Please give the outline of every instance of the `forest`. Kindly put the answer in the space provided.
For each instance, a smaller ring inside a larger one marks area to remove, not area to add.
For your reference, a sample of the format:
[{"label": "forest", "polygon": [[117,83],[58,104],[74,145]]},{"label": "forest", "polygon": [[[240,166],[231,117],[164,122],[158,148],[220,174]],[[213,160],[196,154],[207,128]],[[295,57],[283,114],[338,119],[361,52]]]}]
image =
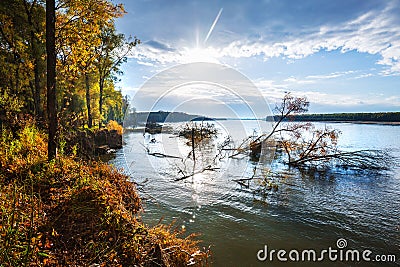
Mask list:
[{"label": "forest", "polygon": [[[100,126],[111,120],[122,121],[125,103],[120,90],[116,87],[117,75],[121,73],[120,66],[126,60],[126,56],[132,48],[140,42],[136,37],[128,38],[116,31],[114,21],[125,14],[123,5],[115,5],[108,1],[57,1],[55,27],[55,43],[57,83],[56,103],[59,125],[63,128],[67,127]],[[31,117],[40,125],[46,122],[47,107],[46,96],[46,37],[45,33],[46,21],[44,1],[25,1],[3,0],[0,5],[1,24],[0,29],[0,69],[1,73],[0,86],[1,121],[9,123],[18,114]]]}]

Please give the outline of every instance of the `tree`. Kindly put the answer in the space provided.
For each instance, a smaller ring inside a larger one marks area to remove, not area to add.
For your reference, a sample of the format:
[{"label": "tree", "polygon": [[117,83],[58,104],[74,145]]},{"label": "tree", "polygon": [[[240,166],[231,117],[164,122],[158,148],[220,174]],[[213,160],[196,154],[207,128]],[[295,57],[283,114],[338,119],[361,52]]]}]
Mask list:
[{"label": "tree", "polygon": [[279,129],[282,122],[286,120],[292,120],[294,115],[304,113],[308,111],[309,101],[304,97],[295,97],[289,93],[286,93],[282,100],[281,104],[276,106],[275,111],[278,115],[278,119],[270,133],[261,135],[250,143],[253,150],[256,149],[258,150],[258,146],[262,146],[260,140],[267,140],[273,136],[273,135],[283,131],[294,131],[298,127],[290,128],[283,128]]},{"label": "tree", "polygon": [[0,28],[0,91],[12,95],[20,100],[23,104],[22,112],[33,114],[40,121],[43,116],[43,104],[44,84],[43,82],[45,74],[45,48],[44,39],[45,11],[42,1],[38,0],[29,1],[27,0],[19,0],[15,1],[5,0],[0,2],[0,15],[1,19]]},{"label": "tree", "polygon": [[[117,34],[115,30],[114,23],[115,18],[121,17],[125,12],[122,5],[114,5],[108,1],[88,0],[84,1],[78,0],[71,0],[69,1],[64,1],[60,8],[57,23],[58,32],[56,36],[59,36],[58,49],[60,60],[58,67],[63,78],[61,82],[64,89],[63,99],[64,109],[69,110],[80,103],[73,102],[73,95],[81,94],[85,96],[87,119],[87,125],[92,128],[95,118],[99,118],[100,124],[103,116],[103,114],[108,115],[104,107],[106,96],[116,96],[118,101],[120,100],[118,93],[105,93],[105,87],[109,86],[110,90],[114,90],[112,75],[119,72],[119,66],[125,60],[125,56],[132,47],[122,34]],[[99,97],[93,90],[94,80],[98,81],[99,87]],[[95,98],[99,106],[99,108],[92,104]],[[123,51],[120,55],[116,52],[117,48],[119,52]],[[114,105],[110,109],[112,110],[117,107]],[[105,84],[108,79],[110,84]],[[114,109],[114,113],[120,113]],[[99,111],[102,114],[94,114]]]},{"label": "tree", "polygon": [[56,61],[55,38],[55,22],[56,18],[55,11],[55,0],[46,0],[46,41],[47,63],[47,103],[48,125],[48,160],[54,159],[57,155],[57,139],[56,141],[57,128],[56,89]]},{"label": "tree", "polygon": [[392,163],[393,159],[386,152],[377,150],[369,150],[343,151],[338,148],[338,139],[341,132],[336,129],[326,127],[322,129],[314,129],[313,125],[309,123],[306,124],[302,123],[293,131],[289,131],[289,134],[279,140],[279,144],[285,151],[287,158],[286,163],[290,166],[298,167],[302,168],[306,167],[313,170],[329,168],[333,166],[345,169],[351,169],[361,171],[382,170],[387,168],[388,164]]},{"label": "tree", "polygon": [[[231,157],[240,154],[249,154],[254,159],[259,159],[261,152],[262,144],[272,141],[277,141],[278,146],[283,149],[286,155],[286,163],[291,166],[319,168],[328,166],[333,163],[343,168],[349,168],[361,170],[374,170],[385,169],[387,165],[385,162],[390,162],[390,157],[383,151],[364,150],[354,151],[342,151],[337,147],[340,131],[326,127],[322,129],[316,129],[312,123],[308,122],[304,122],[298,123],[293,121],[294,116],[308,111],[309,101],[304,97],[295,97],[287,93],[280,104],[275,107],[277,121],[270,133],[263,134],[255,138],[250,137],[243,142],[239,147],[235,149],[237,151]],[[291,123],[282,124],[285,120]]]},{"label": "tree", "polygon": [[88,121],[87,123],[89,128],[91,128],[93,125],[92,111],[91,107],[90,86],[90,82],[89,77],[90,79],[89,73],[85,73],[85,89],[86,101],[87,111]]},{"label": "tree", "polygon": [[132,106],[129,105],[128,96],[126,96],[123,101],[124,105],[123,107],[124,121],[124,128],[133,128],[137,126],[137,115],[136,108]]},{"label": "tree", "polygon": [[[86,125],[91,126],[104,118],[121,120],[123,116],[122,109],[122,95],[115,87],[115,74],[119,73],[119,67],[125,59],[125,54],[139,41],[130,42],[125,40],[124,36],[117,34],[114,26],[116,18],[121,17],[125,12],[122,5],[116,5],[107,0],[61,0],[49,2],[42,0],[1,0],[0,5],[0,96],[1,106],[8,110],[0,111],[1,120],[16,130],[23,114],[35,118],[38,125],[46,125],[42,121],[46,112],[51,133],[49,137],[51,142],[49,149],[53,150],[56,132],[61,137],[70,130]],[[54,12],[47,9],[54,6]],[[53,40],[56,46],[53,50]],[[52,67],[56,63],[56,70]],[[61,127],[57,128],[57,119],[58,123]],[[125,51],[120,54],[116,51]],[[55,31],[54,38],[51,34]]]},{"label": "tree", "polygon": [[[101,28],[113,23],[113,19],[122,15],[123,11],[122,7],[116,6],[107,1],[102,1],[90,0],[84,1],[76,0],[62,1],[59,7],[59,15],[57,21],[57,34],[58,38],[57,47],[60,60],[58,66],[61,76],[60,82],[64,89],[62,105],[65,116],[70,117],[74,115],[76,111],[84,108],[81,101],[77,101],[76,95],[83,95],[86,103],[87,121],[88,126],[92,127],[93,121],[91,101],[91,83],[92,77],[95,73],[93,70],[93,63],[96,58],[95,47],[99,45],[100,39]],[[71,119],[67,117],[67,122]]]},{"label": "tree", "polygon": [[32,63],[33,63],[34,81],[30,81],[30,87],[32,91],[33,100],[34,104],[34,112],[36,117],[40,122],[43,118],[43,110],[41,102],[42,87],[41,83],[41,79],[44,66],[43,58],[45,51],[44,51],[42,35],[43,29],[43,23],[42,19],[44,14],[43,9],[40,2],[35,0],[30,3],[24,0],[23,2],[25,13],[26,13],[29,30],[30,50],[30,55]]},{"label": "tree", "polygon": [[286,93],[282,100],[280,104],[275,107],[275,111],[277,115],[277,119],[271,132],[263,134],[257,137],[251,136],[244,140],[235,150],[236,152],[231,155],[231,158],[235,157],[239,155],[248,153],[253,158],[258,160],[260,156],[263,144],[269,140],[273,139],[274,135],[283,132],[291,132],[296,131],[298,127],[302,128],[308,125],[295,125],[292,127],[284,128],[280,127],[282,123],[287,120],[292,120],[295,115],[307,112],[309,105],[309,101],[304,97],[295,97],[290,93]]},{"label": "tree", "polygon": [[100,91],[99,102],[99,106],[100,118],[99,127],[103,126],[102,125],[103,108],[104,94],[104,86],[107,79],[113,79],[112,75],[121,73],[119,69],[120,65],[126,61],[126,57],[133,47],[140,43],[140,40],[134,37],[132,41],[126,41],[124,34],[116,34],[114,26],[102,28],[101,37],[100,36],[101,41],[100,45],[96,48],[98,56],[97,58],[96,65],[98,71],[99,87]]}]

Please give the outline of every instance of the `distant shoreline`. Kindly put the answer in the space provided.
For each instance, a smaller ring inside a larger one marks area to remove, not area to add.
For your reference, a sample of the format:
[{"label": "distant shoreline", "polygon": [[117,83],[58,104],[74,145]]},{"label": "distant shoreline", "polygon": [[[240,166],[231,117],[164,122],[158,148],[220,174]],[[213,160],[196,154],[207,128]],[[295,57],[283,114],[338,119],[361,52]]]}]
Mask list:
[{"label": "distant shoreline", "polygon": [[[393,125],[400,125],[400,112],[378,112],[374,113],[338,113],[316,114],[297,114],[290,118],[294,121],[320,122],[331,123],[343,123],[366,124]],[[276,115],[272,118],[276,121],[281,117]],[[273,117],[269,116],[267,119]]]},{"label": "distant shoreline", "polygon": [[344,123],[361,124],[370,124],[370,125],[374,124],[379,125],[386,125],[399,126],[400,124],[400,122],[393,122],[375,121],[308,121],[311,122],[316,122],[333,123]]},{"label": "distant shoreline", "polygon": [[[375,113],[341,113],[307,114],[297,114],[288,119],[298,122],[304,121],[307,122],[341,123],[343,123],[387,125],[395,126],[400,125],[400,112],[377,112]],[[210,121],[233,120],[266,120],[270,121],[272,120],[277,121],[280,119],[280,115],[268,116],[262,119],[250,118],[225,118],[207,117],[203,115],[195,115],[182,112],[154,111],[156,112],[137,112],[129,114],[125,120],[127,128],[136,124],[141,123],[153,122],[156,123],[175,122],[196,121]]]}]

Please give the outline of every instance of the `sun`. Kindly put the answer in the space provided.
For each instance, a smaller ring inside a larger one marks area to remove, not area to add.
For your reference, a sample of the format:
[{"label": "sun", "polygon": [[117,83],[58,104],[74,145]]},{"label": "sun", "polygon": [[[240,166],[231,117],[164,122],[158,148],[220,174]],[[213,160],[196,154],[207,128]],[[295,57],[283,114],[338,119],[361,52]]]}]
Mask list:
[{"label": "sun", "polygon": [[[220,63],[218,59],[221,57],[217,49],[210,46],[206,47],[202,47],[199,42],[199,32],[196,28],[196,46],[192,48],[185,48],[182,54],[183,62],[188,63],[202,62],[213,63]],[[222,13],[223,9],[222,7],[218,13],[211,26],[203,43],[205,46],[209,38],[213,32],[216,25]]]},{"label": "sun", "polygon": [[185,48],[183,54],[182,53],[183,59],[184,63],[204,62],[213,63],[220,63],[218,59],[218,53],[215,48],[209,47],[205,48],[201,47],[196,47],[192,48]]}]

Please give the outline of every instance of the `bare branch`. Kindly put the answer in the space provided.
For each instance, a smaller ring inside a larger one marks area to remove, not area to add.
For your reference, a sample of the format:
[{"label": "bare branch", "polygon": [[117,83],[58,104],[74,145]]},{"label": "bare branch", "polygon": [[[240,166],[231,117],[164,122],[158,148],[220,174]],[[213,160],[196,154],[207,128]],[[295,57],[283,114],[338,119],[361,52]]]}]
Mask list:
[{"label": "bare branch", "polygon": [[194,176],[194,175],[202,173],[206,171],[215,171],[221,169],[218,167],[211,167],[211,165],[210,165],[206,167],[197,171],[195,171],[189,174],[179,178],[178,178],[173,181],[181,181]]}]

